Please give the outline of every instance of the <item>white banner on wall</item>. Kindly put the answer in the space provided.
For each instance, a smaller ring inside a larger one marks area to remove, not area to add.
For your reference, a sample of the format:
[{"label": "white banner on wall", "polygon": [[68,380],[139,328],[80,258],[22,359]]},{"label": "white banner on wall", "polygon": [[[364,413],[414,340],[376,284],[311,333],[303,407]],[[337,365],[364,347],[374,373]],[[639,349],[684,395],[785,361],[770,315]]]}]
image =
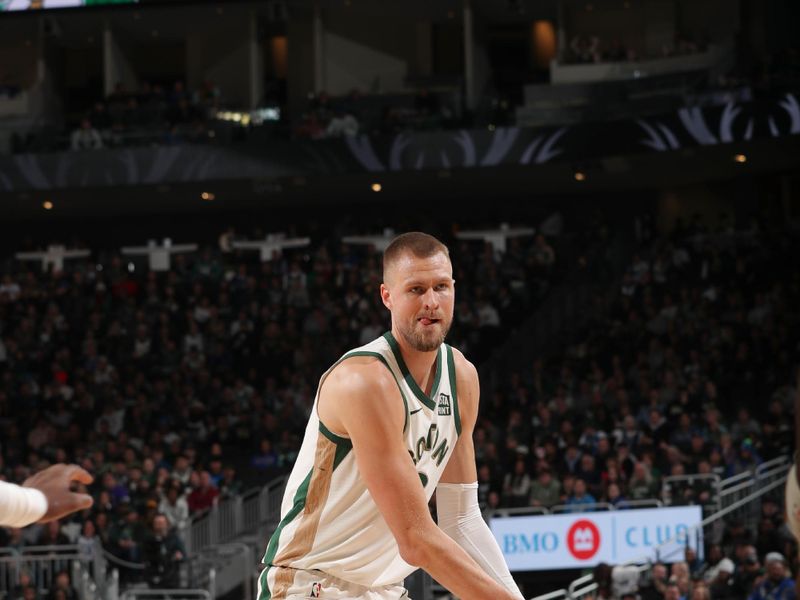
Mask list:
[{"label": "white banner on wall", "polygon": [[636,509],[601,512],[493,518],[489,523],[511,571],[521,571],[578,568],[592,567],[602,562],[610,564],[656,560],[671,563],[682,560],[687,542],[702,558],[702,528],[698,527],[702,519],[701,506],[688,506],[650,509]]}]

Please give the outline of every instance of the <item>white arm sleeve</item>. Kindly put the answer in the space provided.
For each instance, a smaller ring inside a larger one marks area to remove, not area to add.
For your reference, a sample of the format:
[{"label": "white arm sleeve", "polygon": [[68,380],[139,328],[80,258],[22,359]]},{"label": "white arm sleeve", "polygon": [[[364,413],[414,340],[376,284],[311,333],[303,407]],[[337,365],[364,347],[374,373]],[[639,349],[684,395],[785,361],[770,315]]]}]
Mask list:
[{"label": "white arm sleeve", "polygon": [[48,510],[48,501],[42,492],[33,488],[27,488],[6,482],[0,481],[0,526],[4,526],[21,528],[40,520]]},{"label": "white arm sleeve", "polygon": [[506,564],[500,548],[480,512],[477,494],[478,486],[476,482],[471,484],[454,484],[440,483],[436,489],[436,501],[439,527],[471,556],[485,572],[519,598],[524,598],[513,579]]}]

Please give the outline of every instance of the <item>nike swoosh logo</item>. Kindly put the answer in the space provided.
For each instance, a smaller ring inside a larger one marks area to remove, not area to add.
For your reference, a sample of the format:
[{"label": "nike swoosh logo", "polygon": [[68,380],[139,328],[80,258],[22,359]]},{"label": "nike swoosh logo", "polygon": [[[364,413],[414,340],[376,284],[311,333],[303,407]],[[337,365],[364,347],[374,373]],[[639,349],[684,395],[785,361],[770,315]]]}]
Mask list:
[{"label": "nike swoosh logo", "polygon": [[422,409],[423,408],[419,408],[415,410],[410,412],[410,415],[412,415],[416,413],[421,411]]}]

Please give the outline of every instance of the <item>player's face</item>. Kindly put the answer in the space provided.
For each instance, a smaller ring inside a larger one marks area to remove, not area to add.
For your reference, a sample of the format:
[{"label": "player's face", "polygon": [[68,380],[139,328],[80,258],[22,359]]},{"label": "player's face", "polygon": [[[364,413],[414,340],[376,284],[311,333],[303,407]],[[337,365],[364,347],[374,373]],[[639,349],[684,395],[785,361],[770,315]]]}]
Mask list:
[{"label": "player's face", "polygon": [[381,287],[383,301],[392,314],[393,327],[411,347],[418,351],[429,352],[437,349],[444,340],[452,323],[454,306],[454,281],[452,277],[452,266],[448,257],[442,252],[427,258],[418,258],[408,253],[396,260],[386,277],[387,281]]}]

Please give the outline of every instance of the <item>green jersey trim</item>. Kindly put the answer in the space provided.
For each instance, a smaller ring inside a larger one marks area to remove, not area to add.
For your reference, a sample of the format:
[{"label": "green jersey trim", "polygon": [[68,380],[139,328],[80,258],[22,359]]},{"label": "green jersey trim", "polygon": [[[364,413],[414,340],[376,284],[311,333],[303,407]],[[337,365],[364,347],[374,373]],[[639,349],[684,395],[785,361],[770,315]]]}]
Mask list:
[{"label": "green jersey trim", "polygon": [[350,439],[339,436],[333,433],[320,421],[319,424],[319,432],[323,435],[337,446],[333,466],[334,471],[351,450],[352,448],[352,443]]},{"label": "green jersey trim", "polygon": [[[313,473],[313,467],[297,489],[293,502],[293,506],[281,522],[271,537],[262,563],[270,565],[277,553],[280,536],[284,527],[293,521],[305,507],[308,489]],[[337,468],[352,449],[352,441],[332,433],[320,421],[319,428],[320,433],[337,445],[333,465],[333,472]],[[258,600],[268,600],[269,596]]]},{"label": "green jersey trim", "polygon": [[293,501],[293,507],[282,520],[271,537],[264,557],[262,563],[269,565],[274,559],[278,550],[280,536],[284,527],[293,521],[300,513],[304,509],[309,486],[313,472],[313,468],[309,470],[308,474],[296,491]]},{"label": "green jersey trim", "polygon": [[319,424],[319,431],[327,438],[334,443],[338,445],[344,445],[352,447],[352,443],[350,439],[340,436],[332,432],[320,421]]},{"label": "green jersey trim", "polygon": [[453,409],[455,425],[457,433],[460,436],[462,428],[458,404],[455,368],[453,350],[451,346],[446,346],[447,354],[447,364],[453,403]]},{"label": "green jersey trim", "polygon": [[269,570],[273,567],[267,566],[262,572],[260,576],[261,586],[261,595],[256,600],[271,600],[271,591],[269,590],[267,578]]},{"label": "green jersey trim", "polygon": [[[404,379],[416,397],[426,406],[433,411],[436,407],[436,402],[426,395],[411,375],[401,353],[398,343],[390,331],[388,331],[383,336],[388,342],[400,369]],[[434,395],[439,385],[443,364],[441,347],[436,358],[436,368],[434,380],[431,390],[431,394]]]}]

